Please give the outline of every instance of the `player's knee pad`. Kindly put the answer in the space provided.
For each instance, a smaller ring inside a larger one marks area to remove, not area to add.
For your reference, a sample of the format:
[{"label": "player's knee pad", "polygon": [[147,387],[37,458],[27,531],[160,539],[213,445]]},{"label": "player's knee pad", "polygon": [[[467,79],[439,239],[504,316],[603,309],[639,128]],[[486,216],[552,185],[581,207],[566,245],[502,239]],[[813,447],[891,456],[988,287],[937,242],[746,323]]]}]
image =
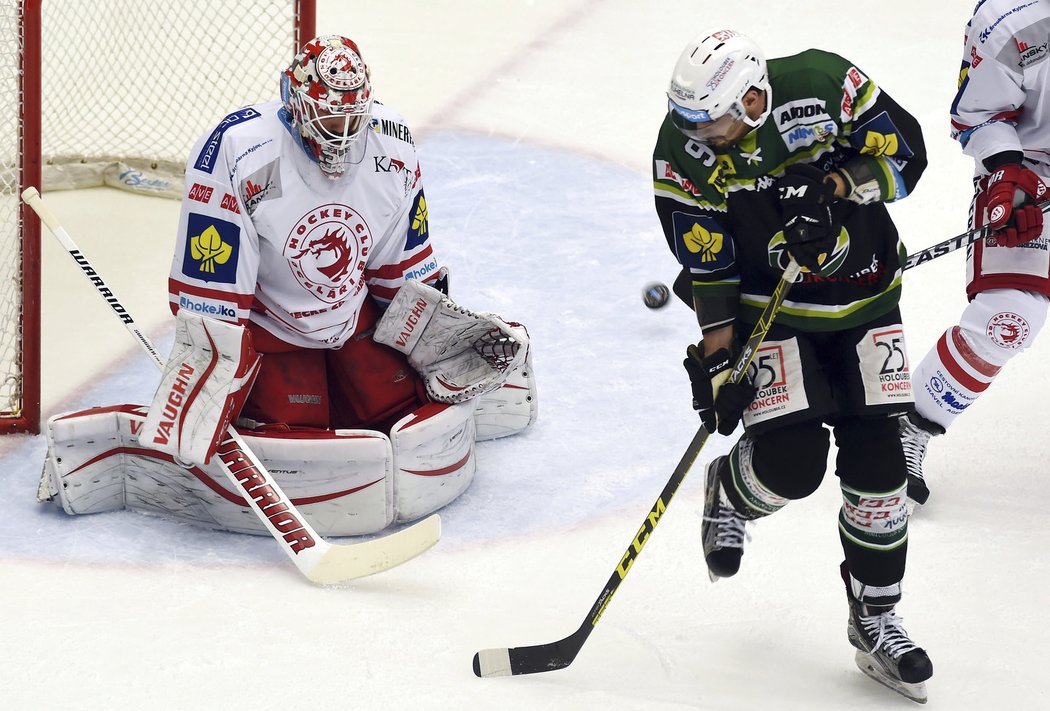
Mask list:
[{"label": "player's knee pad", "polygon": [[896,417],[878,417],[874,418],[856,418],[837,424],[834,428],[837,451],[836,467],[838,475],[844,484],[860,490],[877,491],[887,491],[895,489],[905,482],[907,471]]},{"label": "player's knee pad", "polygon": [[756,436],[754,442],[753,465],[758,478],[763,485],[778,496],[792,500],[805,498],[817,490],[825,474],[830,443],[829,434],[819,420],[811,420],[775,429]]},{"label": "player's knee pad", "polygon": [[1011,359],[1030,347],[1046,321],[1049,300],[1045,295],[1028,291],[997,289],[978,293],[963,311],[959,326],[962,337],[977,356],[992,365],[1001,367]]}]

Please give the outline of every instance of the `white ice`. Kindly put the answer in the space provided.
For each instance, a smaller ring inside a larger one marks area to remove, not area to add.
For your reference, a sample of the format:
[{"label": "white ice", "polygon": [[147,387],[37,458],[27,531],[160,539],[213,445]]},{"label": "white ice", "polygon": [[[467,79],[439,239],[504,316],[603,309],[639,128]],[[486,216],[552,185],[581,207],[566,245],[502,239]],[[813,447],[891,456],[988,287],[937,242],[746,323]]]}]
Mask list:
[{"label": "white ice", "polygon": [[[830,473],[819,493],[756,525],[738,577],[711,584],[706,575],[699,540],[702,464],[729,447],[730,439],[713,437],[576,661],[566,670],[528,677],[477,679],[470,664],[477,649],[553,642],[579,627],[698,426],[680,361],[686,344],[698,336],[691,314],[677,302],[658,312],[643,308],[639,291],[649,280],[671,281],[677,271],[652,211],[649,155],[665,107],[664,86],[682,45],[701,28],[717,22],[749,33],[776,57],[817,45],[849,57],[922,122],[931,164],[914,195],[890,209],[912,251],[964,231],[971,164],[948,137],[947,112],[957,79],[963,26],[973,3],[890,0],[874,4],[508,0],[499,3],[319,0],[318,30],[347,34],[361,43],[381,99],[406,114],[422,152],[433,241],[452,271],[453,296],[466,306],[491,310],[529,325],[540,389],[540,420],[523,436],[479,445],[479,474],[466,495],[443,511],[445,537],[432,551],[398,569],[337,589],[315,588],[302,579],[269,539],[207,532],[130,512],[74,517],[33,501],[44,449],[41,437],[9,437],[0,443],[0,708],[21,709],[596,709],[904,709],[911,703],[861,675],[845,635],[845,596],[838,576],[837,481]],[[931,503],[913,518],[902,617],[935,662],[928,709],[1050,708],[1042,677],[1050,661],[1043,634],[1048,625],[1043,404],[1047,394],[1043,343],[1009,366],[990,391],[930,451]],[[44,414],[93,405],[148,401],[157,375],[66,255],[45,235]],[[74,238],[146,330],[165,348],[170,341],[166,276],[178,205],[101,189],[48,196]],[[908,273],[903,304],[912,361],[919,360],[964,306],[962,255],[957,252]]]}]

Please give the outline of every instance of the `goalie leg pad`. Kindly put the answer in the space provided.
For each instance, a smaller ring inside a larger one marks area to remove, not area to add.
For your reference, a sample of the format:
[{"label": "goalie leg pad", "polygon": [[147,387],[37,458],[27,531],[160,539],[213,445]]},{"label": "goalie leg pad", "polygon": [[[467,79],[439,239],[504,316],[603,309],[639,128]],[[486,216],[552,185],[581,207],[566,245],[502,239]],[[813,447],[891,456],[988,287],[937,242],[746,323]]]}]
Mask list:
[{"label": "goalie leg pad", "polygon": [[508,372],[507,379],[499,388],[475,398],[476,406],[474,417],[478,442],[516,434],[525,430],[534,422],[538,414],[538,396],[530,347],[524,361],[521,365]]},{"label": "goalie leg pad", "polygon": [[409,362],[425,380],[429,396],[438,402],[453,403],[463,402],[496,388],[505,381],[507,373],[520,365],[526,357],[528,337],[524,328],[510,324],[494,314],[476,313],[457,305],[439,291],[415,280],[409,280],[404,283],[379,321],[374,334],[375,340],[407,354]]},{"label": "goalie leg pad", "polygon": [[[92,513],[129,508],[163,515],[187,523],[233,532],[268,535],[262,523],[215,463],[208,465],[179,465],[172,456],[144,446],[139,442],[146,414],[145,408],[127,405],[56,416],[47,423],[48,457],[45,467],[49,491],[58,505],[69,514]],[[260,435],[244,434],[244,438],[302,514],[323,537],[377,533],[391,524],[394,518],[393,454],[388,437],[380,432],[364,430],[284,432]]]},{"label": "goalie leg pad", "polygon": [[445,506],[463,493],[472,482],[476,469],[475,444],[474,402],[452,405],[430,403],[419,408],[399,421],[390,432],[395,461],[395,480],[398,522],[415,520]]},{"label": "goalie leg pad", "polygon": [[183,310],[177,313],[175,341],[142,432],[143,443],[187,462],[206,463],[210,460],[227,428],[236,418],[259,370],[260,360],[252,345],[251,335],[244,327],[203,317]]}]

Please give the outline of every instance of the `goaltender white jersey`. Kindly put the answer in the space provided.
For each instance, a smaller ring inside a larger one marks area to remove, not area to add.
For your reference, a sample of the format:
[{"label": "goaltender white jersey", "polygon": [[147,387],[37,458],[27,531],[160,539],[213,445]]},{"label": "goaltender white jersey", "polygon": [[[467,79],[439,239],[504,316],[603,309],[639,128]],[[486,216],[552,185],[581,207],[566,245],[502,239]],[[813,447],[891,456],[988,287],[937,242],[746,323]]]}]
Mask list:
[{"label": "goaltender white jersey", "polygon": [[369,294],[384,307],[407,279],[436,280],[440,266],[430,245],[427,208],[419,164],[412,136],[399,114],[376,102],[369,131],[353,144],[354,162],[338,180],[328,179],[304,151],[280,100],[233,111],[193,146],[187,164],[185,189],[169,283],[171,311],[186,309],[216,319],[240,323],[252,322],[284,341],[305,348],[339,348],[356,331],[361,306]]},{"label": "goaltender white jersey", "polygon": [[952,134],[963,146],[964,152],[975,159],[977,176],[986,174],[982,162],[987,157],[1005,151],[1023,151],[1033,170],[1046,179],[1050,173],[1050,56],[1050,0],[981,0],[977,5],[966,30],[964,54],[958,91],[951,108]]}]

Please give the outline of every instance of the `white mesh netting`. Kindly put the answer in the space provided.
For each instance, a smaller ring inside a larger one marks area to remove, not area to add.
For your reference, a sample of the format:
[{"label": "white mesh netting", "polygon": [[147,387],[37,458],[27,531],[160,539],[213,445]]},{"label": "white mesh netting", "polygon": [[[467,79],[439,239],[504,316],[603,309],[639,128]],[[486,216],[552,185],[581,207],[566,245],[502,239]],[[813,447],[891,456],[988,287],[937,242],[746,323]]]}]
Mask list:
[{"label": "white mesh netting", "polygon": [[[42,132],[43,190],[104,185],[177,198],[181,196],[183,166],[193,142],[230,112],[245,105],[278,97],[279,75],[296,53],[296,0],[42,0],[40,128]],[[0,132],[0,312],[0,417],[7,417],[21,409],[21,369],[20,358],[22,290],[19,193],[21,106],[19,83],[23,52],[19,18],[24,3],[19,0],[0,0]]]}]

